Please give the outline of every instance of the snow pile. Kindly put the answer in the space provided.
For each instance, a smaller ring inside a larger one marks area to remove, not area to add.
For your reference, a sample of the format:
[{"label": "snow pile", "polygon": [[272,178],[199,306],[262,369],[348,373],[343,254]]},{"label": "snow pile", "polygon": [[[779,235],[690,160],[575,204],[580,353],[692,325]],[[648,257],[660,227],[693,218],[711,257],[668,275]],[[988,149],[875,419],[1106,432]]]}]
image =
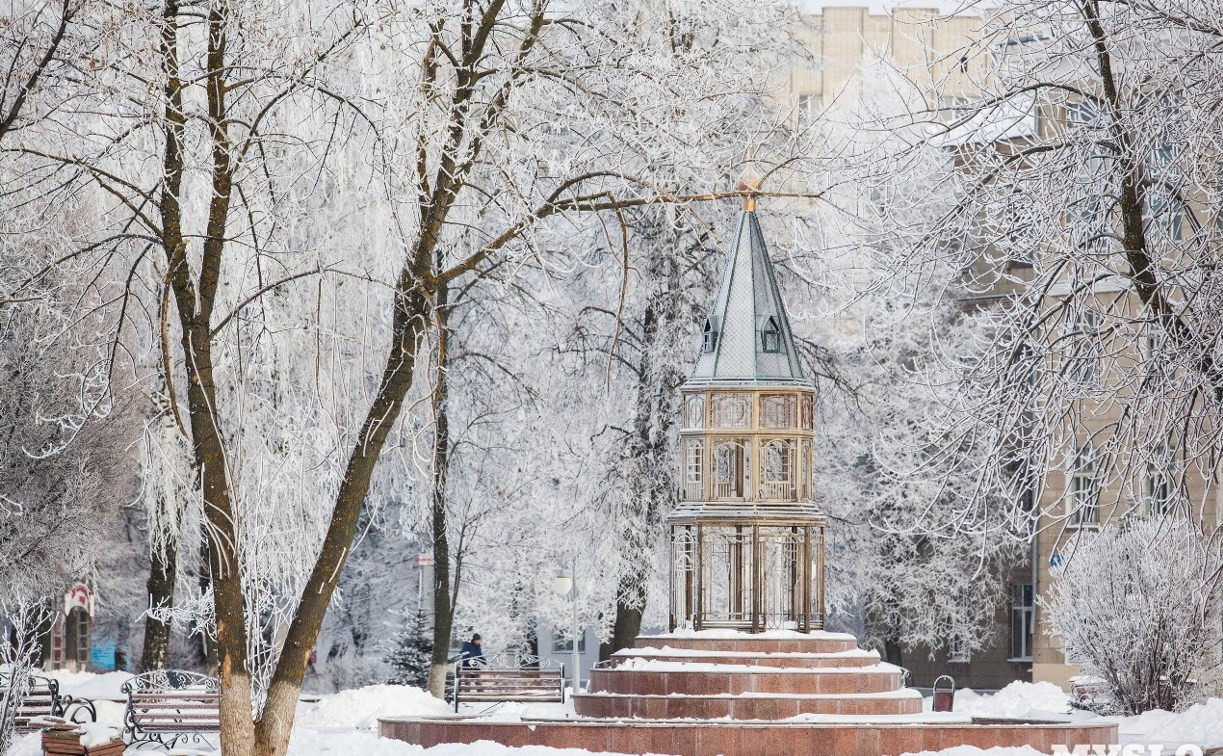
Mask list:
[{"label": "snow pile", "polygon": [[[81,745],[88,747],[93,747],[106,744],[115,738],[119,737],[119,730],[103,724],[91,723],[86,723],[78,726],[84,733],[81,738]],[[3,756],[43,756],[43,752],[40,732],[32,732],[16,738],[8,752]]]},{"label": "snow pile", "polygon": [[1119,718],[1119,734],[1123,742],[1161,744],[1172,747],[1188,744],[1193,744],[1205,748],[1223,747],[1223,699],[1212,698],[1204,703],[1195,705],[1179,713],[1155,710],[1133,717]]},{"label": "snow pile", "polygon": [[134,676],[130,673],[119,671],[97,674],[86,672],[73,672],[65,670],[55,670],[44,674],[59,682],[61,694],[93,700],[125,700],[126,696],[121,689],[122,685]]},{"label": "snow pile", "polygon": [[118,730],[105,724],[89,722],[79,725],[79,729],[84,732],[80,740],[81,745],[87,748],[104,745],[109,743],[120,735]]},{"label": "snow pile", "polygon": [[451,710],[448,704],[415,687],[392,685],[375,685],[357,689],[347,690],[322,698],[318,703],[301,705],[298,712],[298,723],[307,728],[342,728],[375,729],[379,718],[394,716],[429,716],[449,714]]},{"label": "snow pile", "polygon": [[379,738],[375,734],[364,732],[323,732],[296,729],[289,746],[289,756],[315,756],[320,753],[334,756],[600,756],[588,751],[577,749],[558,749],[539,746],[509,747],[488,741],[480,741],[470,744],[443,744],[427,749],[400,741]]},{"label": "snow pile", "polygon": [[10,749],[4,756],[43,756],[43,750],[41,744],[41,735],[38,733],[30,733],[23,736],[18,736],[14,741]]},{"label": "snow pile", "polygon": [[1068,695],[1058,686],[1049,682],[1030,683],[1016,680],[993,695],[981,695],[969,688],[960,689],[955,692],[954,711],[977,717],[1002,718],[1038,718],[1066,714],[1071,710]]},{"label": "snow pile", "polygon": [[525,719],[544,720],[570,719],[576,717],[572,696],[564,704],[549,702],[545,703],[511,702],[500,705],[485,713],[489,708],[487,704],[460,704],[462,714],[479,715],[482,722],[519,722]]}]

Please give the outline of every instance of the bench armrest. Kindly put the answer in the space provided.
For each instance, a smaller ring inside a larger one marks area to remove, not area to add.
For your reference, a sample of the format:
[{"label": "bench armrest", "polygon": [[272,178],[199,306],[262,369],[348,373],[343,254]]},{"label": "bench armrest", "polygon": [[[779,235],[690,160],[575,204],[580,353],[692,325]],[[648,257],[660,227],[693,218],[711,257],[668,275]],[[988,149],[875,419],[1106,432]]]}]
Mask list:
[{"label": "bench armrest", "polygon": [[[63,716],[71,722],[78,724],[97,721],[96,704],[90,699],[82,697],[61,696],[61,705]],[[88,715],[88,719],[83,718]]]}]

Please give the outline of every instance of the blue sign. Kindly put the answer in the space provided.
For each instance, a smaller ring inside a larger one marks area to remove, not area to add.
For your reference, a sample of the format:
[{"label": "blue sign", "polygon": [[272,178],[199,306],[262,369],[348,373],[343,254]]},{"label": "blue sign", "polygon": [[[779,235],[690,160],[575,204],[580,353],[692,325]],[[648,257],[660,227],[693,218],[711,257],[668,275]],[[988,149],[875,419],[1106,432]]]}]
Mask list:
[{"label": "blue sign", "polygon": [[111,671],[115,670],[115,661],[116,643],[112,640],[100,640],[93,643],[90,652],[90,664],[93,669],[99,671]]},{"label": "blue sign", "polygon": [[1061,567],[1064,563],[1064,558],[1058,553],[1053,553],[1050,558],[1050,567]]}]

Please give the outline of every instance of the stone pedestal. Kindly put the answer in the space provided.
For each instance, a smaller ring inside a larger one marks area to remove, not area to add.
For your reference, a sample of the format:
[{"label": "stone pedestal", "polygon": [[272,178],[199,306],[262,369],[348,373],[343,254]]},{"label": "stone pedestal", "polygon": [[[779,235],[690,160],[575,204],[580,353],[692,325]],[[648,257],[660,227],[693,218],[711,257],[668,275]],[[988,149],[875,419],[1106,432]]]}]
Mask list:
[{"label": "stone pedestal", "polygon": [[628,753],[686,754],[691,756],[788,754],[812,756],[898,754],[968,745],[982,748],[1029,745],[1045,753],[1059,746],[1117,743],[1117,731],[1114,723],[1005,721],[975,722],[966,715],[925,713],[920,693],[904,687],[902,670],[882,662],[876,652],[859,649],[854,637],[842,634],[777,632],[752,635],[721,630],[637,638],[634,648],[624,650],[592,672],[588,691],[574,696],[575,717],[529,718],[508,722],[502,717],[387,718],[380,721],[381,735],[429,747],[443,743],[491,740],[509,746],[537,745]]}]

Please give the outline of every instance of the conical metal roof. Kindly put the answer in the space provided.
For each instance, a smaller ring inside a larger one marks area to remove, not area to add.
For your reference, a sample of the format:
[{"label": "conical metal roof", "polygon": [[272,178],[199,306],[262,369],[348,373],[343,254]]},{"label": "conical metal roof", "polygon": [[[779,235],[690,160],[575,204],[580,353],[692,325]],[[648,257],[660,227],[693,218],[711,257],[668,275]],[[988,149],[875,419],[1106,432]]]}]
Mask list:
[{"label": "conical metal roof", "polygon": [[793,383],[810,384],[802,366],[755,209],[749,207],[741,214],[734,246],[722,277],[718,293],[704,325],[704,341],[689,383],[723,382],[744,383]]}]

